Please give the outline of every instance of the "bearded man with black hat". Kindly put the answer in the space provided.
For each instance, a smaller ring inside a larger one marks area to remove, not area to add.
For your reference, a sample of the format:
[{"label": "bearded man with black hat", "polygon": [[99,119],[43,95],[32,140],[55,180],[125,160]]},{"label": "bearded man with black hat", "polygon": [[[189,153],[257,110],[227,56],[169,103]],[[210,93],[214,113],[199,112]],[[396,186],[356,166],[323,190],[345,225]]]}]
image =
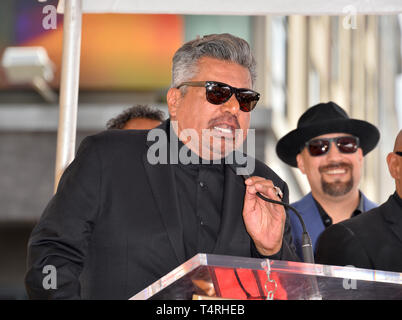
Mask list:
[{"label": "bearded man with black hat", "polygon": [[400,130],[396,138],[393,151],[389,152],[386,159],[390,175],[395,181],[395,192],[380,206],[362,214],[355,218],[347,220],[332,226],[324,231],[317,241],[316,262],[321,264],[338,265],[342,266],[347,265],[352,265],[356,267],[361,268],[398,272],[402,272],[402,157],[402,130]]},{"label": "bearded man with black hat", "polygon": [[[334,102],[318,104],[308,109],[298,120],[297,128],[280,139],[277,144],[276,151],[279,158],[290,166],[297,167],[306,175],[312,191],[298,201],[292,204],[301,214],[311,238],[314,250],[319,235],[331,225],[345,220],[378,206],[369,200],[359,189],[359,183],[365,155],[375,148],[380,138],[380,133],[375,126],[365,121],[350,118],[344,110]],[[302,229],[299,221],[296,216],[290,216],[293,237],[298,255],[302,258],[301,239]]]}]

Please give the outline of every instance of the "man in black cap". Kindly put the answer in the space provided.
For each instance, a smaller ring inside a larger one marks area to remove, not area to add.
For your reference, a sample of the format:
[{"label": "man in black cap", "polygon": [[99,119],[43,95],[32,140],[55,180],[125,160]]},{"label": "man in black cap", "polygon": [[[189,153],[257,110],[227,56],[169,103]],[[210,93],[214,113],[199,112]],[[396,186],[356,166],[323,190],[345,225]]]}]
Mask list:
[{"label": "man in black cap", "polygon": [[[319,235],[329,226],[352,217],[377,206],[376,204],[367,199],[358,187],[361,175],[361,169],[363,165],[363,157],[377,146],[380,135],[378,129],[368,122],[350,118],[342,108],[333,102],[318,104],[310,108],[300,117],[296,129],[290,132],[279,140],[276,147],[276,151],[280,159],[291,166],[299,168],[307,177],[311,188],[311,192],[298,201],[292,204],[301,214],[311,238],[314,250]],[[302,258],[301,239],[302,229],[299,221],[296,216],[290,215],[293,236],[298,254]]]},{"label": "man in black cap", "polygon": [[316,261],[321,264],[340,265],[351,265],[361,268],[383,270],[397,272],[402,272],[402,184],[402,129],[396,139],[393,152],[390,152],[387,156],[387,162],[390,174],[395,181],[396,190],[394,194],[390,196],[388,200],[380,206],[356,217],[332,226],[323,232],[317,242],[317,250]]}]

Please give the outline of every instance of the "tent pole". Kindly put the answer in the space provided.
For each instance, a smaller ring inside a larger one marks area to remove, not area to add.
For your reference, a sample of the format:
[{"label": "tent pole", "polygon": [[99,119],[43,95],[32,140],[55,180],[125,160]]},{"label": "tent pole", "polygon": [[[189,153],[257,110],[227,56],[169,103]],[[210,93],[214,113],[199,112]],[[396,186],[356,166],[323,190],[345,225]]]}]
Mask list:
[{"label": "tent pole", "polygon": [[66,167],[70,164],[74,157],[75,151],[76,130],[78,102],[80,61],[81,39],[82,17],[82,0],[65,0],[63,30],[63,47],[60,89],[59,112],[59,118],[57,140],[57,146],[55,172],[55,182],[54,191],[56,191],[60,178]]}]

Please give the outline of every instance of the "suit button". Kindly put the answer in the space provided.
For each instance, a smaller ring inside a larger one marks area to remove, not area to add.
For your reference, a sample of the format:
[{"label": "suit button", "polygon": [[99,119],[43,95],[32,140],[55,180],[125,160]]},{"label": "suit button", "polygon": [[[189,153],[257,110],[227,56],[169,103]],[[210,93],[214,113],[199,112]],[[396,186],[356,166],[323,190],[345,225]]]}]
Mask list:
[{"label": "suit button", "polygon": [[200,181],[199,184],[201,188],[204,188],[206,186],[204,182]]}]

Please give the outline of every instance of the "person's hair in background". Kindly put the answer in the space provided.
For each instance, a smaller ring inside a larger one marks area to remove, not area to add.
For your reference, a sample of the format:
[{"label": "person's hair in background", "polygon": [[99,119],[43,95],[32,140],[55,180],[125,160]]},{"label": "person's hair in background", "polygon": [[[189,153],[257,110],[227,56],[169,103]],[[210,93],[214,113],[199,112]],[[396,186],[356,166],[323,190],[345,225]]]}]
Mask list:
[{"label": "person's hair in background", "polygon": [[[229,34],[214,34],[210,35],[205,35],[187,43],[180,48],[173,57],[172,78],[171,88],[175,88],[182,83],[191,79],[198,73],[198,60],[203,57],[208,57],[236,63],[248,69],[251,76],[252,85],[254,86],[256,75],[256,63],[251,51],[249,44],[244,40]],[[185,93],[186,87],[183,87],[182,92]]]},{"label": "person's hair in background", "polygon": [[164,112],[158,109],[149,107],[148,105],[136,105],[125,110],[116,117],[109,120],[106,125],[107,129],[151,129],[159,125],[164,120],[165,116]]}]

